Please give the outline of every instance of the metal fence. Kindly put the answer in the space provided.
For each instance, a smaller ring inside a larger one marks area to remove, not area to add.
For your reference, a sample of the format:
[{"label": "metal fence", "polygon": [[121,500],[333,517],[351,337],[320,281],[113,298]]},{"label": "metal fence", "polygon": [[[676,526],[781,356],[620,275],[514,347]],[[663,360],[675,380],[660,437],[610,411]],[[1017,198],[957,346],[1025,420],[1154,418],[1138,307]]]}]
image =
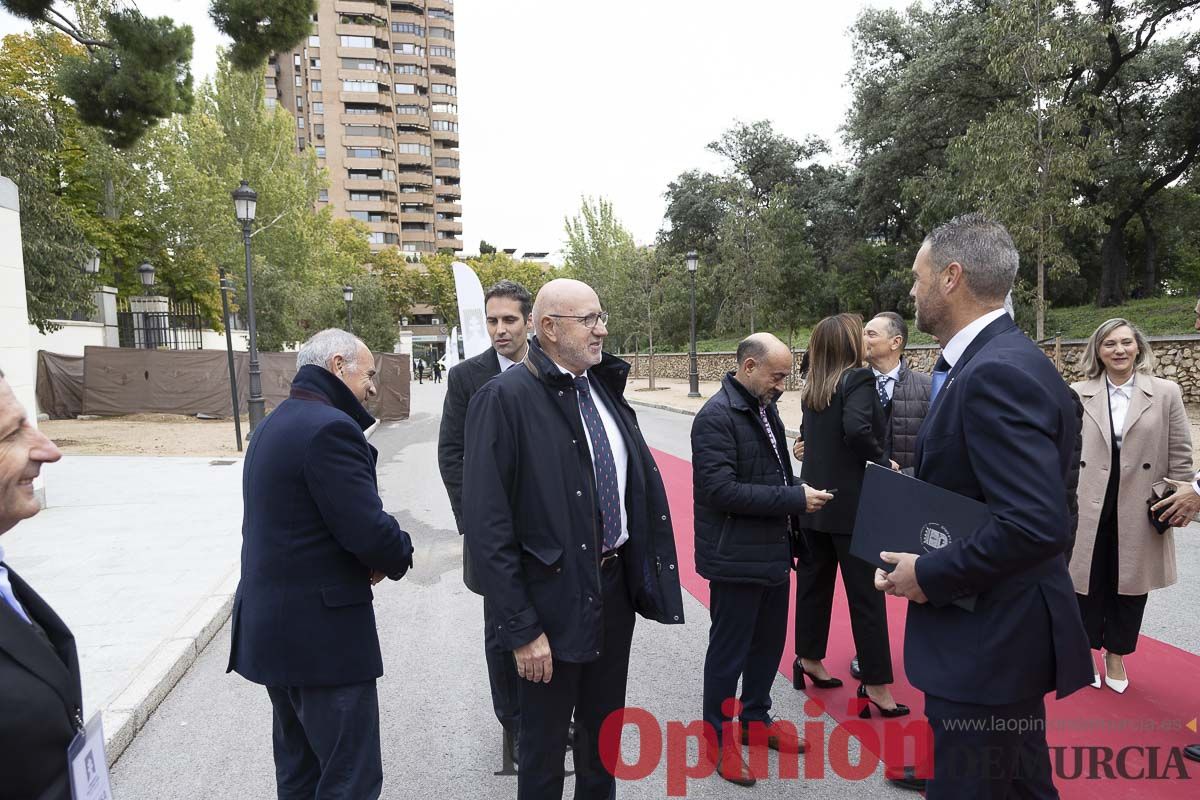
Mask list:
[{"label": "metal fence", "polygon": [[127,298],[120,298],[118,302],[118,330],[120,347],[127,348],[175,350],[202,349],[203,318],[197,304],[185,302],[181,303],[171,302],[168,311],[132,311]]}]

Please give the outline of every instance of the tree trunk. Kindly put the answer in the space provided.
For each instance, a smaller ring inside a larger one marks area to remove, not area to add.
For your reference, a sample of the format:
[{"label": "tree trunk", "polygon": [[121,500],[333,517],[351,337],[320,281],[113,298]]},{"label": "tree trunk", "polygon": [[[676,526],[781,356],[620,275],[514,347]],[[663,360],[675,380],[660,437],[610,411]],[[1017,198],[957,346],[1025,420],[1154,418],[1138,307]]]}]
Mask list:
[{"label": "tree trunk", "polygon": [[1101,307],[1120,305],[1127,300],[1126,283],[1128,267],[1125,249],[1125,228],[1133,215],[1133,211],[1126,211],[1111,221],[1101,249],[1101,283],[1097,303]]},{"label": "tree trunk", "polygon": [[1153,227],[1148,211],[1143,207],[1139,214],[1145,234],[1145,238],[1142,257],[1141,293],[1143,297],[1154,297],[1158,292],[1156,269],[1159,239],[1157,232]]}]

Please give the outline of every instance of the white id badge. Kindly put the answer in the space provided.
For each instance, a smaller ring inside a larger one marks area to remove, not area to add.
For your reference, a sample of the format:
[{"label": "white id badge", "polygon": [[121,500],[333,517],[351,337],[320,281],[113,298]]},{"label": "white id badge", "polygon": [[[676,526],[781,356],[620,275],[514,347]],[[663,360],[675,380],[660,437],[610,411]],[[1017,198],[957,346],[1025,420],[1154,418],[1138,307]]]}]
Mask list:
[{"label": "white id badge", "polygon": [[71,788],[73,800],[111,800],[112,796],[105,751],[101,717],[101,713],[96,713],[87,723],[83,732],[77,734],[69,745],[67,753]]}]

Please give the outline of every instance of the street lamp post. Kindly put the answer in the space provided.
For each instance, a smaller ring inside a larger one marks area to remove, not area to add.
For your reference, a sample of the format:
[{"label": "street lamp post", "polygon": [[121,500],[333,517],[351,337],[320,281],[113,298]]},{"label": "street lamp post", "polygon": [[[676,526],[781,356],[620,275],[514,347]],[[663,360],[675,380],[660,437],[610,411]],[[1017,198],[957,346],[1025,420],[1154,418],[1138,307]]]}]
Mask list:
[{"label": "street lamp post", "polygon": [[[142,340],[146,349],[156,349],[158,344],[157,325],[159,318],[156,314],[152,316],[152,312],[148,310],[149,306],[144,304],[141,312],[142,328]],[[150,297],[155,281],[155,267],[148,262],[143,262],[136,270],[145,295]],[[151,301],[145,300],[146,304]]]},{"label": "street lamp post", "polygon": [[219,267],[220,289],[222,300],[223,316],[227,345],[227,356],[231,390],[231,397],[237,447],[238,452],[242,452],[243,448],[240,420],[240,410],[232,341],[231,324],[228,296],[233,290],[232,281],[228,280],[223,267]]},{"label": "street lamp post", "polygon": [[348,284],[343,286],[342,291],[344,300],[346,305],[347,315],[347,330],[353,334],[352,315],[351,309],[354,297],[354,287]]},{"label": "street lamp post", "polygon": [[700,398],[696,340],[696,310],[695,287],[695,276],[698,265],[698,254],[694,251],[689,251],[686,255],[686,264],[690,279],[690,316],[689,391],[688,398]]},{"label": "street lamp post", "polygon": [[265,417],[265,402],[262,394],[261,375],[257,345],[256,323],[251,262],[251,226],[255,218],[257,194],[248,186],[248,181],[242,180],[239,187],[231,193],[235,204],[236,218],[242,223],[246,270],[246,303],[248,312],[249,346],[250,359],[249,364],[249,396],[248,400],[249,422],[249,434],[252,435],[257,426]]}]

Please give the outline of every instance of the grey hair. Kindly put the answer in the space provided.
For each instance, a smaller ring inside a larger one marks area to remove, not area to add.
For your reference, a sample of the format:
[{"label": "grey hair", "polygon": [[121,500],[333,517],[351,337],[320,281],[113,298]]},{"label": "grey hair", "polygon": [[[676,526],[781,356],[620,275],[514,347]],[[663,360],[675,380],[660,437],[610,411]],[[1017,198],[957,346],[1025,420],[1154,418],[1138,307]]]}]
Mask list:
[{"label": "grey hair", "polygon": [[1003,225],[980,213],[969,213],[957,217],[933,230],[925,239],[934,273],[942,273],[950,263],[958,263],[963,269],[964,279],[972,294],[983,301],[1001,301],[1011,289],[1019,267],[1019,256],[1011,237]]},{"label": "grey hair", "polygon": [[316,333],[303,344],[297,354],[297,370],[306,365],[315,365],[327,369],[334,356],[341,355],[348,366],[354,366],[357,362],[359,347],[365,346],[361,339],[342,329],[330,328]]},{"label": "grey hair", "polygon": [[1116,329],[1123,326],[1130,327],[1138,350],[1134,365],[1136,372],[1148,375],[1152,374],[1155,363],[1155,357],[1146,336],[1136,325],[1124,318],[1113,318],[1102,323],[1091,336],[1080,359],[1080,367],[1086,378],[1095,378],[1104,373],[1105,368],[1099,356],[1099,350],[1103,341]]}]

